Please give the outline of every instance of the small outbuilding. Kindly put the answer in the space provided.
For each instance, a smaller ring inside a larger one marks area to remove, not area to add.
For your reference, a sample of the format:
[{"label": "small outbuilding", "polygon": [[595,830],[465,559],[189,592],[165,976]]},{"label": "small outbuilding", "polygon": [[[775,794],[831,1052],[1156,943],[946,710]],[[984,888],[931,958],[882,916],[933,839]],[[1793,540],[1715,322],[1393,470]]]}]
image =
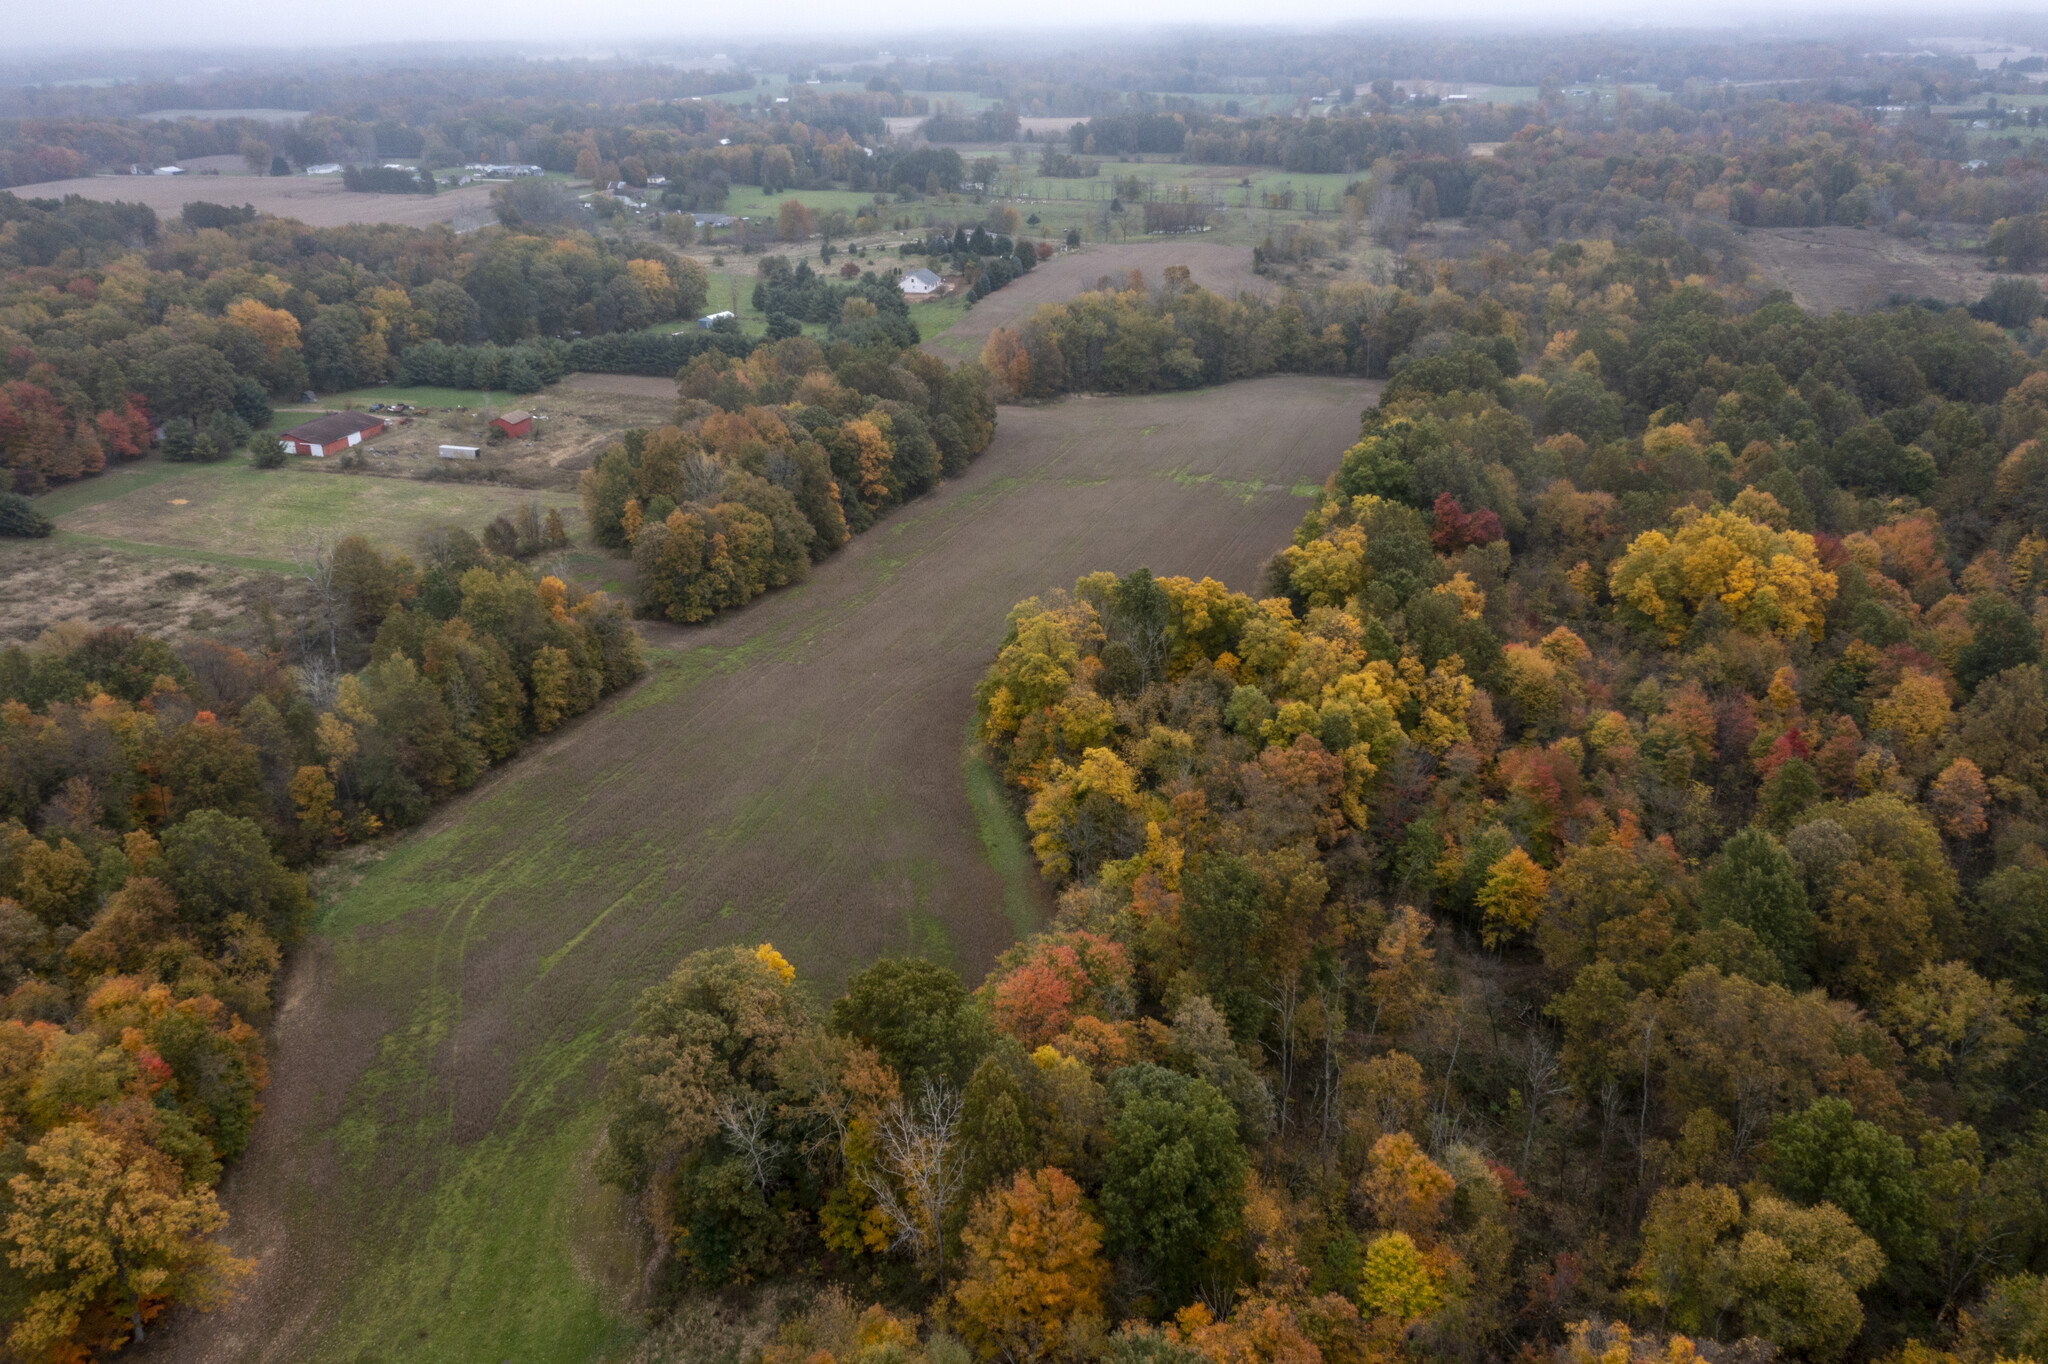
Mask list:
[{"label": "small outbuilding", "polygon": [[490,425],[510,437],[519,438],[527,437],[532,434],[534,421],[532,414],[523,410],[514,410],[491,420]]},{"label": "small outbuilding", "polygon": [[441,444],[438,451],[439,457],[445,459],[463,459],[474,460],[479,457],[479,447],[445,444]]},{"label": "small outbuilding", "polygon": [[939,276],[929,269],[920,268],[906,272],[899,281],[899,288],[904,295],[925,296],[939,292],[942,287],[942,282]]},{"label": "small outbuilding", "polygon": [[709,330],[715,327],[719,322],[729,319],[736,319],[736,314],[728,309],[701,316],[696,322],[700,329]]},{"label": "small outbuilding", "polygon": [[383,418],[355,411],[345,411],[326,415],[283,432],[279,438],[286,452],[321,457],[346,450],[382,433],[387,425]]}]

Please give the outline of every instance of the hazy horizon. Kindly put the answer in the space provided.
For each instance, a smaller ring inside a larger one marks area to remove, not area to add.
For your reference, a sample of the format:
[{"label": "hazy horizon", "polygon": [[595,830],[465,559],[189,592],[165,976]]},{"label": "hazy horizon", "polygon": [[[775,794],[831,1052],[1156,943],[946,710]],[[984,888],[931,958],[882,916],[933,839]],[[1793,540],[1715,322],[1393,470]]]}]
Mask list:
[{"label": "hazy horizon", "polygon": [[364,51],[426,43],[504,57],[611,60],[770,45],[825,44],[869,45],[905,57],[940,54],[966,40],[1008,37],[1039,44],[1075,37],[1190,31],[1423,32],[1486,23],[1506,32],[1708,33],[1778,39],[1842,32],[2048,44],[2048,18],[2007,8],[1959,13],[1918,4],[1860,4],[1850,0],[1806,0],[1790,5],[1744,0],[1648,4],[1627,0],[1584,0],[1534,11],[1489,0],[1439,0],[1423,19],[1411,9],[1373,3],[1330,5],[1310,0],[1280,0],[1260,6],[1255,24],[1228,0],[1142,0],[1117,7],[1112,17],[1082,0],[1048,0],[1033,9],[1031,25],[1020,28],[1013,9],[948,14],[943,24],[923,26],[896,16],[875,24],[848,21],[844,7],[817,0],[795,0],[772,29],[751,28],[718,20],[685,21],[650,0],[603,0],[568,15],[539,0],[447,0],[425,7],[392,0],[365,0],[344,12],[307,3],[224,0],[180,12],[137,0],[97,0],[89,5],[18,12],[12,23],[10,65],[91,58],[161,68],[182,58],[332,49]]}]

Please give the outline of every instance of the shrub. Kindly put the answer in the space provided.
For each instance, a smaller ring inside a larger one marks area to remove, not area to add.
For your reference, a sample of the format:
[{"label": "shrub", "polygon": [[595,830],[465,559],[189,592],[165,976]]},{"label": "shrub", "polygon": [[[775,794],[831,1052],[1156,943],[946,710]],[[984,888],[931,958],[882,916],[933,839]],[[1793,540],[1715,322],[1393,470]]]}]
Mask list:
[{"label": "shrub", "polygon": [[55,525],[26,498],[16,493],[0,493],[0,536],[19,538],[41,538],[49,536]]}]

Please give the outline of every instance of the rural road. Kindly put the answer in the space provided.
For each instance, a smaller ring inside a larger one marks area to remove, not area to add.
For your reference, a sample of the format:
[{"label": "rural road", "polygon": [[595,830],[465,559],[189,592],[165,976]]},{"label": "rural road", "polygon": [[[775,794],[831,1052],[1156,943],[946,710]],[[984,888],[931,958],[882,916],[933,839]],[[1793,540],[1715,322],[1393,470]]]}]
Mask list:
[{"label": "rural road", "polygon": [[647,681],[534,749],[414,832],[333,873],[334,894],[283,987],[272,1082],[251,1150],[224,1185],[232,1245],[262,1266],[239,1305],[170,1322],[145,1357],[198,1361],[550,1360],[599,1358],[631,1345],[634,1251],[615,1197],[589,1175],[601,1123],[595,1096],[610,1042],[638,994],[689,952],[714,943],[773,941],[826,1000],[849,973],[880,954],[919,951],[953,961],[971,980],[1046,911],[1045,898],[985,772],[966,761],[974,686],[1000,641],[1011,604],[1097,569],[1214,576],[1243,591],[1292,531],[1380,386],[1359,380],[1276,377],[1193,393],[1003,409],[995,445],[965,474],[856,539],[803,583],[700,628],[651,627],[656,665]]}]

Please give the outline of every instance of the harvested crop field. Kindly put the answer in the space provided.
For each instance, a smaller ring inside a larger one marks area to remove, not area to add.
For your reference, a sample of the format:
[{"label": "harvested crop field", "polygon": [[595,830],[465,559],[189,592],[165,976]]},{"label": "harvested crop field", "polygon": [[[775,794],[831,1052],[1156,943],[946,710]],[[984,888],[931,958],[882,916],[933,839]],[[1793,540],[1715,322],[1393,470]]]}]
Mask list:
[{"label": "harvested crop field", "polygon": [[952,961],[973,979],[1047,908],[1021,834],[988,769],[968,756],[973,686],[999,643],[1008,607],[1096,568],[1214,576],[1244,590],[1290,533],[1379,388],[1368,381],[1282,377],[1191,393],[1003,410],[997,442],[968,473],[854,541],[806,582],[702,628],[651,628],[656,666],[637,690],[584,718],[412,833],[329,870],[323,917],[283,987],[272,1085],[250,1154],[227,1179],[231,1244],[263,1262],[244,1303],[219,1315],[172,1322],[152,1350],[193,1361],[599,1359],[631,1347],[635,1256],[618,1205],[589,1175],[600,1123],[596,1094],[609,1043],[642,989],[700,946],[772,939],[825,999],[853,969],[883,953],[917,951]]},{"label": "harvested crop field", "polygon": [[580,392],[598,393],[647,398],[673,405],[677,397],[677,381],[672,378],[654,376],[586,373],[575,373],[563,380],[558,389]]},{"label": "harvested crop field", "polygon": [[419,227],[446,222],[463,231],[492,220],[488,184],[448,189],[436,195],[395,195],[349,192],[338,177],[227,175],[223,176],[92,176],[15,187],[12,192],[20,198],[54,198],[75,194],[94,200],[147,204],[163,217],[176,216],[186,203],[200,201],[236,206],[248,203],[261,212],[298,220],[314,227],[388,223]]},{"label": "harvested crop field", "polygon": [[1981,253],[1937,250],[1922,242],[1903,239],[1875,231],[1843,227],[1755,229],[1741,235],[1740,244],[1768,285],[1787,289],[1801,307],[1820,312],[1868,309],[1894,294],[1968,302],[1981,298],[1996,276],[1984,270]]},{"label": "harvested crop field", "polygon": [[[960,322],[926,343],[926,349],[951,361],[977,357],[989,334],[998,326],[1015,326],[1043,304],[1063,301],[1092,288],[1106,275],[1120,281],[1131,269],[1141,271],[1148,284],[1157,285],[1169,266],[1186,265],[1196,284],[1231,298],[1243,290],[1263,295],[1274,286],[1253,272],[1250,248],[1196,240],[1179,240],[1093,246],[1060,254],[1036,266],[1031,272],[978,301]],[[921,316],[917,307],[912,306],[912,318]]]}]

